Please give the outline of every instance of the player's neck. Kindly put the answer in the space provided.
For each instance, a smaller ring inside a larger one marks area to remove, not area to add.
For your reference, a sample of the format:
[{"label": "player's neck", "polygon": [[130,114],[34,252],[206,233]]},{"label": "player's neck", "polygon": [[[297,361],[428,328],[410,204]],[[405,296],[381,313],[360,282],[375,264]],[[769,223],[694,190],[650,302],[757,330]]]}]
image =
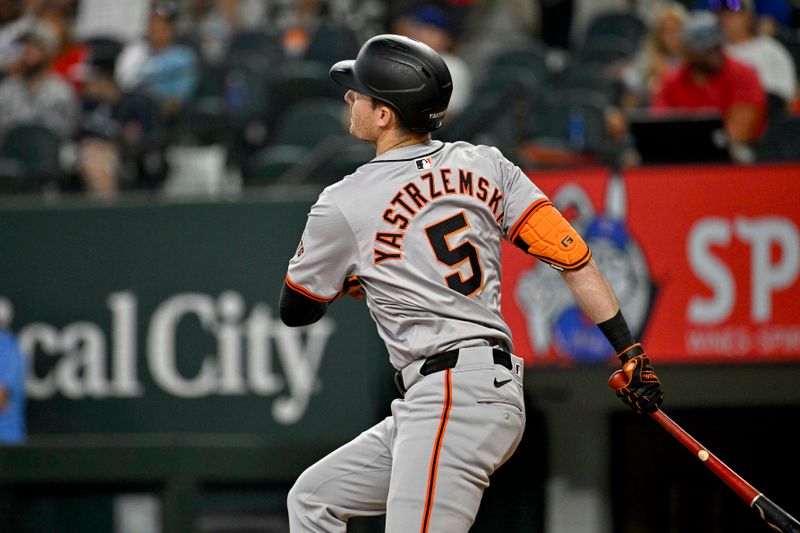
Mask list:
[{"label": "player's neck", "polygon": [[429,133],[416,134],[412,133],[398,133],[397,130],[386,131],[375,143],[376,149],[376,156],[379,156],[388,151],[429,141],[431,137]]}]

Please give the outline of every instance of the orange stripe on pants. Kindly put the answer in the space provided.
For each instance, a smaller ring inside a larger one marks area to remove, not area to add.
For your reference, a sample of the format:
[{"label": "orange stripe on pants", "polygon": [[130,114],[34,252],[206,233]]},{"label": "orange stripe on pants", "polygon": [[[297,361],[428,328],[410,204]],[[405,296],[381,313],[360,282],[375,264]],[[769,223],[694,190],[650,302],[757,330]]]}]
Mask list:
[{"label": "orange stripe on pants", "polygon": [[445,431],[452,405],[452,369],[445,370],[444,391],[444,403],[439,425],[431,458],[424,509],[420,533],[427,533],[428,531],[433,503],[439,459],[440,454]]}]

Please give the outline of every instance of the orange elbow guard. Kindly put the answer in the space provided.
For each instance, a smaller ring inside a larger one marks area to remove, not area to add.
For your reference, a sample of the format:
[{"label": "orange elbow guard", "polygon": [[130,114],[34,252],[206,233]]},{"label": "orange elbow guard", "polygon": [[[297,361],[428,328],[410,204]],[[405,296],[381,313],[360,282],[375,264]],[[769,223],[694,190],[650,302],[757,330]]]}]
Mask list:
[{"label": "orange elbow guard", "polygon": [[534,204],[520,219],[511,232],[510,239],[514,244],[528,253],[535,256],[559,270],[573,270],[579,268],[588,262],[591,257],[591,252],[585,242],[558,210],[548,201],[543,200]]}]

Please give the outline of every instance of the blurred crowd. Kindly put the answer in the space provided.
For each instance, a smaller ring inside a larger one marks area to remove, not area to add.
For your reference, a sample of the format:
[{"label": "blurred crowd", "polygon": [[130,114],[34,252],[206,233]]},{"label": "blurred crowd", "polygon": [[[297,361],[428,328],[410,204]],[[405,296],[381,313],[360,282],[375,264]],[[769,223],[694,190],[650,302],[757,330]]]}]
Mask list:
[{"label": "blurred crowd", "polygon": [[337,60],[354,57],[365,38],[387,31],[420,39],[441,53],[451,70],[455,88],[446,125],[436,136],[445,140],[461,139],[497,145],[525,167],[593,164],[621,166],[641,164],[629,125],[640,117],[682,113],[716,113],[722,121],[735,162],[800,159],[800,102],[796,80],[800,62],[800,2],[789,0],[404,0],[0,0],[0,190],[7,192],[82,193],[107,198],[127,190],[161,191],[178,174],[190,182],[204,167],[242,188],[272,183],[331,182],[371,158],[370,149],[348,140],[342,92],[327,80],[328,67]]}]

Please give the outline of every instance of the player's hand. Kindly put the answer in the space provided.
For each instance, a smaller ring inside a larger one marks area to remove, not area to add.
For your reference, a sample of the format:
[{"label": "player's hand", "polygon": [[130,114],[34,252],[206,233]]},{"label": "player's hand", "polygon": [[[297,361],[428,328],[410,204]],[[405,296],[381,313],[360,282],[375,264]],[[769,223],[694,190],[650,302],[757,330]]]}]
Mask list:
[{"label": "player's hand", "polygon": [[366,294],[360,281],[357,276],[351,276],[346,278],[341,289],[339,294],[336,299],[346,296],[350,296],[357,299],[365,299]]},{"label": "player's hand", "polygon": [[623,401],[639,414],[656,411],[664,399],[660,381],[642,347],[637,343],[618,355],[622,363],[622,372],[627,380],[623,387],[616,389],[616,393]]}]

